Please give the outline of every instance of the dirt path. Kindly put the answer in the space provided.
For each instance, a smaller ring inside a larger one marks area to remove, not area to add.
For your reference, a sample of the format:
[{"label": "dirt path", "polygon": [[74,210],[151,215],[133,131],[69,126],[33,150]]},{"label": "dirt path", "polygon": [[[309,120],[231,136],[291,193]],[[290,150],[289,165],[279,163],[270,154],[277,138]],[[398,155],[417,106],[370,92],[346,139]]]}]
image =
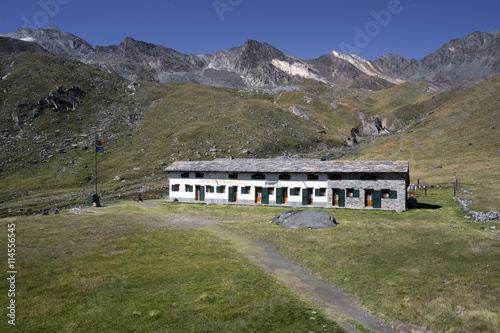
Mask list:
[{"label": "dirt path", "polygon": [[217,236],[230,241],[240,253],[272,275],[311,305],[322,309],[341,326],[350,332],[359,332],[356,328],[346,321],[346,319],[351,319],[376,332],[394,332],[395,330],[386,325],[378,319],[359,307],[351,297],[333,287],[329,284],[312,276],[302,267],[286,259],[268,244],[252,240],[233,232],[221,228],[216,226],[212,226],[208,229]]}]

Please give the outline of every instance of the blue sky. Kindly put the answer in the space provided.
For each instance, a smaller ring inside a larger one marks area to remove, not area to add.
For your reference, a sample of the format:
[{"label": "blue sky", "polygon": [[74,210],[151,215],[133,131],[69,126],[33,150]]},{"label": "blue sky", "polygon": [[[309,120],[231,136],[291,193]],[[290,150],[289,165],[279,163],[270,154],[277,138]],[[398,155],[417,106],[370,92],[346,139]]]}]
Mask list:
[{"label": "blue sky", "polygon": [[268,43],[285,53],[303,59],[312,59],[335,50],[344,53],[355,53],[371,61],[387,52],[410,58],[420,59],[454,38],[462,38],[474,31],[490,31],[500,29],[500,0],[456,0],[452,1],[434,0],[140,0],[7,0],[2,3],[0,14],[0,33],[10,32],[24,26],[34,28],[57,27],[82,38],[93,45],[117,45],[127,37],[169,47],[183,53],[211,53],[243,45],[247,38]]}]

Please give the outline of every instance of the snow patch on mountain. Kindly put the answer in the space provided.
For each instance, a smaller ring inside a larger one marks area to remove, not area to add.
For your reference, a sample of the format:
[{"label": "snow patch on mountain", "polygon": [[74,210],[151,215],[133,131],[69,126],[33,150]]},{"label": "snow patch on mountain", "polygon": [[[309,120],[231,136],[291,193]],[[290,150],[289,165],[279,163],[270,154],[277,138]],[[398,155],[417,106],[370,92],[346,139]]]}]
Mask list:
[{"label": "snow patch on mountain", "polygon": [[325,83],[327,83],[326,79],[318,75],[311,72],[309,68],[305,65],[301,63],[297,62],[291,64],[285,61],[281,61],[277,59],[273,59],[271,63],[275,67],[291,76],[299,76],[308,79],[313,79]]},{"label": "snow patch on mountain", "polygon": [[332,50],[332,54],[336,57],[347,61],[366,74],[370,76],[373,76],[381,78],[395,84],[400,84],[406,82],[406,81],[390,77],[384,74],[376,67],[369,61],[362,58],[354,54],[343,54]]}]

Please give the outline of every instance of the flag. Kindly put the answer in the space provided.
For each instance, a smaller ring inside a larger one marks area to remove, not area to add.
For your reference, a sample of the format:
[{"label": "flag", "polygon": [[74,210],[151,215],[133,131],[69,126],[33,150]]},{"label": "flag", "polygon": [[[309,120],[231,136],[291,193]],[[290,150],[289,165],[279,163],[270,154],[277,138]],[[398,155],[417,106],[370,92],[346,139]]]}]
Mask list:
[{"label": "flag", "polygon": [[104,147],[96,147],[96,153],[104,153],[105,152]]},{"label": "flag", "polygon": [[96,139],[102,139],[102,133],[100,133],[96,132]]}]

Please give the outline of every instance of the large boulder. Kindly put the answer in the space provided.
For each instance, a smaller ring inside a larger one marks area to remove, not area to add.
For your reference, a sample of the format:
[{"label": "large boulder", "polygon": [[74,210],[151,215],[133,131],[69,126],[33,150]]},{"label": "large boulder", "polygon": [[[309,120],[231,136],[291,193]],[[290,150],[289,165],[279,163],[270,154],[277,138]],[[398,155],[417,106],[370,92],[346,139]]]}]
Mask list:
[{"label": "large boulder", "polygon": [[301,211],[295,210],[291,211],[288,211],[272,219],[271,222],[272,223],[284,226],[288,228],[298,228],[302,227],[314,229],[322,229],[335,227],[338,223],[332,214],[319,210],[303,210]]}]

